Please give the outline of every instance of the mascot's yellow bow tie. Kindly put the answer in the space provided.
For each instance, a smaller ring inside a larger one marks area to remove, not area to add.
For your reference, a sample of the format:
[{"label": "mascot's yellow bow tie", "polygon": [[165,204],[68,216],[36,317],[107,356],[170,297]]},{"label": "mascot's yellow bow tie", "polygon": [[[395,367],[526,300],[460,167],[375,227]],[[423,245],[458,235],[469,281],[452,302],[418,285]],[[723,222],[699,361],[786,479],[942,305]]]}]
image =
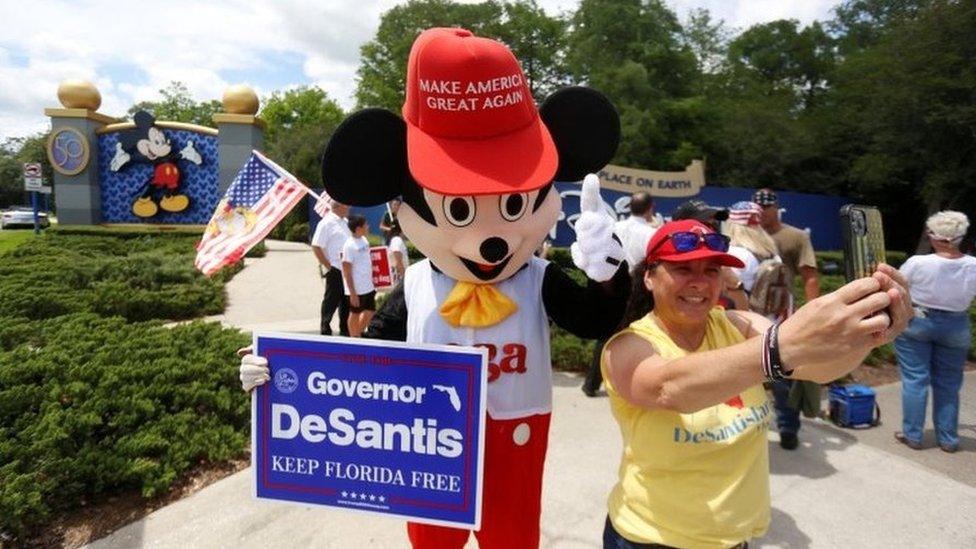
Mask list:
[{"label": "mascot's yellow bow tie", "polygon": [[472,327],[477,328],[491,326],[502,321],[517,310],[518,305],[491,284],[476,284],[468,282],[459,281],[450,292],[439,311],[447,323],[455,327]]}]

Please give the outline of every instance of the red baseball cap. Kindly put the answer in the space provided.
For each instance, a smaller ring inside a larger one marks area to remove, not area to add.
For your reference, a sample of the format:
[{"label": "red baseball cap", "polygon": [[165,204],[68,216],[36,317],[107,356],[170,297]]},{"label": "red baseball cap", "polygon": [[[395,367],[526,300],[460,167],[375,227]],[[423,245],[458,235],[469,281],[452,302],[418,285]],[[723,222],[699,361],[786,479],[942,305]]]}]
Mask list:
[{"label": "red baseball cap", "polygon": [[503,43],[473,35],[470,31],[459,28],[434,28],[422,32],[413,44],[408,61],[405,102],[402,111],[407,127],[407,145],[409,170],[421,186],[441,194],[454,195],[478,195],[533,191],[549,183],[555,175],[558,163],[558,153],[550,134],[540,117],[521,67],[510,50]]},{"label": "red baseball cap", "polygon": [[671,237],[674,233],[687,232],[696,233],[700,235],[715,233],[713,229],[697,220],[689,219],[668,222],[657,229],[646,247],[646,258],[649,263],[661,261],[676,263],[692,261],[702,259],[718,259],[721,265],[730,267],[743,268],[745,263],[730,253],[709,249],[703,241],[699,241],[696,248],[687,252],[678,251],[675,247]]}]

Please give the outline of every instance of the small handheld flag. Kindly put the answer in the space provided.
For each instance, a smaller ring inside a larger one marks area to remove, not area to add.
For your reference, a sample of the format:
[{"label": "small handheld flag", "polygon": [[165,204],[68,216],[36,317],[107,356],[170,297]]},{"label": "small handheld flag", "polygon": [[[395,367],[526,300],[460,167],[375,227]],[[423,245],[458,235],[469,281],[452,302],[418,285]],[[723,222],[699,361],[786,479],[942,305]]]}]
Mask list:
[{"label": "small handheld flag", "polygon": [[314,211],[318,214],[320,218],[325,216],[331,209],[331,199],[324,193],[319,197],[317,198],[313,207]]},{"label": "small handheld flag", "polygon": [[265,237],[292,209],[309,191],[298,179],[257,151],[252,151],[252,155],[238,173],[219,203],[198,245],[195,266],[208,277],[221,268],[241,260],[248,251]]}]

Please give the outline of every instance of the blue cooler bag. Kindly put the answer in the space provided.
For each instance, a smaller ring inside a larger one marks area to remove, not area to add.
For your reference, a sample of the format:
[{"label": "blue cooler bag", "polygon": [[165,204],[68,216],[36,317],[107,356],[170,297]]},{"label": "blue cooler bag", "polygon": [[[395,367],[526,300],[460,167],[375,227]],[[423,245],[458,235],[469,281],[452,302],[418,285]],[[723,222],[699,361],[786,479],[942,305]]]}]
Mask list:
[{"label": "blue cooler bag", "polygon": [[876,401],[876,393],[872,388],[858,384],[850,384],[846,385],[837,385],[830,387],[828,393],[829,417],[833,423],[842,427],[854,428],[859,427],[871,427],[880,424],[880,409]]}]

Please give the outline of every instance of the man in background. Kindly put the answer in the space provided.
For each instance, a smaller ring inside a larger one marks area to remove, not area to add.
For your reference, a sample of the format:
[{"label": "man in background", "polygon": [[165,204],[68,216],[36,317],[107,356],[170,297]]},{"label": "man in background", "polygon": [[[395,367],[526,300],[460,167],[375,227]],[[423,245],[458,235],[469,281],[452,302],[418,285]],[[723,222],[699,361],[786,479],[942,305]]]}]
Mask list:
[{"label": "man in background", "polygon": [[387,210],[384,214],[380,224],[380,230],[383,235],[385,243],[389,244],[394,235],[393,231],[395,228],[398,234],[402,234],[397,217],[397,213],[401,202],[398,197],[388,202],[387,206]]},{"label": "man in background", "polygon": [[[629,208],[631,214],[628,218],[616,222],[614,232],[620,240],[631,272],[644,260],[647,245],[656,230],[651,224],[654,217],[653,199],[648,192],[637,192],[632,195]],[[600,340],[595,343],[594,353],[581,391],[589,397],[595,397],[602,383],[602,375],[600,367],[600,360],[605,340]]]},{"label": "man in background", "polygon": [[[780,256],[790,273],[791,290],[796,276],[801,276],[806,302],[816,298],[820,295],[819,280],[816,259],[809,234],[805,231],[782,222],[780,218],[780,209],[778,197],[772,189],[764,188],[755,192],[752,201],[760,205],[762,209],[760,224],[776,243]],[[795,450],[798,446],[798,432],[800,428],[799,410],[792,408],[787,404],[793,381],[783,380],[773,384],[773,390],[781,447],[787,450]]]},{"label": "man in background", "polygon": [[729,210],[725,208],[719,208],[711,206],[699,199],[693,199],[680,204],[673,213],[672,220],[693,219],[701,222],[709,226],[717,232],[721,232],[721,222],[727,220],[729,215]]},{"label": "man in background", "polygon": [[651,224],[654,214],[654,207],[653,200],[650,194],[645,191],[632,194],[629,207],[630,215],[625,219],[616,222],[614,232],[620,239],[631,271],[644,259],[646,252],[646,246],[656,229]]},{"label": "man in background", "polygon": [[339,331],[341,336],[349,336],[348,322],[349,312],[349,303],[344,294],[343,278],[341,268],[341,254],[344,243],[352,236],[345,218],[350,210],[347,205],[332,200],[330,210],[322,217],[317,226],[311,242],[314,255],[325,270],[325,291],[321,307],[320,333],[324,335],[332,335],[331,322],[336,310],[339,310]]}]

